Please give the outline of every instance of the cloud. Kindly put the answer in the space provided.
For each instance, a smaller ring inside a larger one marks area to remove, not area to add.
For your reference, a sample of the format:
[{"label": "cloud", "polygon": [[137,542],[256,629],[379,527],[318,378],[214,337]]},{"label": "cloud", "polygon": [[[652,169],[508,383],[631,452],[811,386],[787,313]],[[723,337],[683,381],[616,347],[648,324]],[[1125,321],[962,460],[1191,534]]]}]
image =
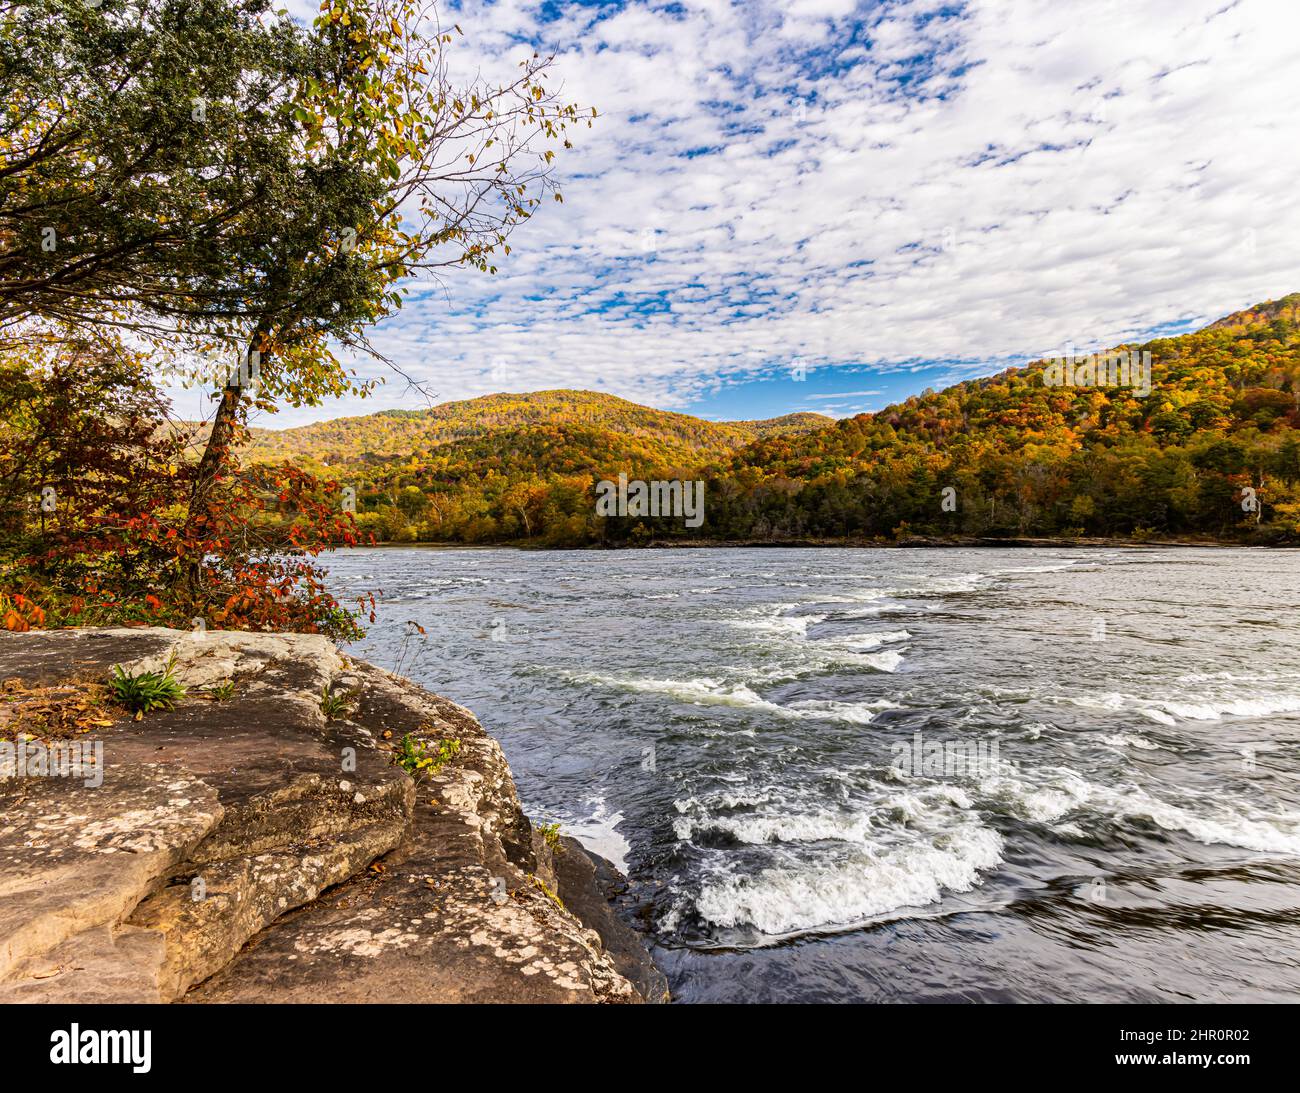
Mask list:
[{"label": "cloud", "polygon": [[[579,4],[463,1],[453,15],[466,34],[454,65],[500,70],[531,48],[555,48],[566,98],[599,107],[602,117],[556,162],[566,197],[519,230],[497,277],[467,271],[416,289],[401,316],[380,328],[375,343],[444,398],[558,386],[592,388],[667,407],[683,407],[721,385],[789,369],[792,362],[892,372],[940,362],[955,376],[986,372],[1066,345],[1103,347],[1173,322],[1199,322],[1297,287],[1300,205],[1291,198],[1300,163],[1292,88],[1300,63],[1300,6],[1289,0],[1090,0],[978,0],[960,5],[923,0],[855,4],[848,0]],[[318,417],[401,404],[397,386],[362,404],[324,407]]]},{"label": "cloud", "polygon": [[811,394],[804,397],[815,400],[825,400],[878,395],[884,393],[880,390],[860,390],[856,391],[837,392],[818,394]]}]

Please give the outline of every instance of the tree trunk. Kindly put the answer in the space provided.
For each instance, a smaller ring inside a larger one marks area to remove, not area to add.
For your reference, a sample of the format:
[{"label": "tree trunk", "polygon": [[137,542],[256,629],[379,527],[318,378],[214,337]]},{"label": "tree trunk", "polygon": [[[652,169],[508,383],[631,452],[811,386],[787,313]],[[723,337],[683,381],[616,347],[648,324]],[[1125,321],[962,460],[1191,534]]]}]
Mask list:
[{"label": "tree trunk", "polygon": [[[246,363],[255,360],[259,369],[265,365],[265,347],[270,325],[263,320],[250,338],[244,356],[245,367],[235,372],[222,389],[220,402],[204,450],[197,467],[183,535],[188,539],[199,533],[212,517],[217,484],[230,463],[229,457],[235,436],[239,403],[245,388],[244,380],[254,378]],[[197,586],[201,561],[197,557],[187,560],[182,577],[192,587]]]}]

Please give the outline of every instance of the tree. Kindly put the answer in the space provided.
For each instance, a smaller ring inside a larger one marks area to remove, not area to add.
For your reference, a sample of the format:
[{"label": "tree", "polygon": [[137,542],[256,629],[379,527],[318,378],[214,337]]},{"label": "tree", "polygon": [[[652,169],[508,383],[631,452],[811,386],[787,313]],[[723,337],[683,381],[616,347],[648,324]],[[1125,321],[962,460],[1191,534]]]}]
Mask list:
[{"label": "tree", "polygon": [[253,284],[246,275],[271,226],[265,215],[291,180],[297,125],[284,108],[300,79],[310,76],[314,59],[308,32],[289,21],[268,18],[268,0],[108,0],[98,5],[72,0],[32,0],[0,4],[0,331],[10,339],[24,337],[33,318],[75,325],[113,324],[154,335],[212,320],[236,321],[247,314]]},{"label": "tree", "polygon": [[140,357],[113,338],[76,333],[60,338],[50,332],[17,351],[0,352],[0,532],[8,552],[43,554],[53,547],[73,547],[83,536],[112,529],[127,497],[137,511],[156,510],[184,499],[170,484],[180,465],[183,437],[158,432],[165,411]]},{"label": "tree", "polygon": [[196,477],[191,509],[192,528],[212,519],[212,495],[238,438],[254,373],[257,406],[317,404],[325,396],[369,391],[335,356],[334,345],[369,351],[366,331],[402,305],[398,284],[413,275],[466,266],[494,273],[496,256],[509,254],[509,232],[532,215],[546,191],[561,199],[551,182],[552,142],[570,143],[563,133],[580,118],[577,106],[562,104],[546,86],[551,60],[533,54],[510,79],[492,83],[480,77],[459,85],[451,77],[447,49],[454,37],[438,24],[436,5],[415,0],[379,0],[373,6],[344,0],[324,6],[313,27],[313,66],[284,106],[300,127],[296,137],[296,180],[273,207],[254,210],[265,241],[243,281],[255,286],[260,310],[249,330],[225,321],[210,328],[218,344],[242,339],[245,367],[231,370],[220,392],[211,431]]},{"label": "tree", "polygon": [[402,305],[397,283],[413,275],[465,265],[492,272],[512,229],[530,216],[551,186],[552,146],[579,115],[546,87],[551,60],[534,55],[506,80],[452,79],[448,53],[454,35],[440,26],[436,4],[415,0],[327,1],[311,29],[269,17],[266,0],[108,0],[95,7],[73,0],[37,0],[29,5],[0,4],[5,33],[0,56],[0,330],[21,340],[33,320],[116,325],[156,339],[154,345],[199,349],[218,361],[189,374],[221,378],[212,430],[193,485],[192,530],[213,517],[211,502],[248,405],[315,404],[327,396],[368,391],[334,356],[335,347],[367,350],[366,330]]}]

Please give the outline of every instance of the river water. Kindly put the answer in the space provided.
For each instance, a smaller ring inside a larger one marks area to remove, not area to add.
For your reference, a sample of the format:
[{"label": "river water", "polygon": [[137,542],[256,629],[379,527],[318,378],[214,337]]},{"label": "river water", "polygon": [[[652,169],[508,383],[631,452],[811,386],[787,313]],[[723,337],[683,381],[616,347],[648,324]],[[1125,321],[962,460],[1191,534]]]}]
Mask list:
[{"label": "river water", "polygon": [[467,705],[502,743],[533,820],[554,821],[629,874],[628,917],[647,932],[679,1001],[1300,1001],[1300,552],[1226,549],[725,549],[570,552],[372,548],[328,556],[335,593],[383,590],[379,621],[351,651]]}]

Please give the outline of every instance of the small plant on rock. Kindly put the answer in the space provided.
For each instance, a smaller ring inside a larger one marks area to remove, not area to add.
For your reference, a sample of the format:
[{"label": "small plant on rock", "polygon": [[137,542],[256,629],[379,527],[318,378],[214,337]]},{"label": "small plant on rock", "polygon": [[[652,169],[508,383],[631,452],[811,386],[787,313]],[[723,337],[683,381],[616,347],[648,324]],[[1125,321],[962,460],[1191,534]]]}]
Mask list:
[{"label": "small plant on rock", "polygon": [[220,683],[212,685],[207,689],[206,694],[211,700],[218,703],[227,701],[234,696],[235,686],[234,680],[225,680]]},{"label": "small plant on rock", "polygon": [[433,747],[427,742],[412,734],[405,734],[396,748],[395,762],[414,778],[418,780],[431,774],[436,774],[448,763],[456,758],[460,749],[460,741],[455,738],[442,739]]},{"label": "small plant on rock", "polygon": [[135,715],[137,721],[145,714],[160,709],[171,709],[185,697],[186,690],[174,676],[175,657],[174,653],[167,661],[161,672],[147,672],[127,673],[120,664],[114,666],[110,684],[115,699]]},{"label": "small plant on rock", "polygon": [[557,821],[538,825],[537,829],[548,847],[554,852],[561,852],[563,848],[561,842],[561,824]]},{"label": "small plant on rock", "polygon": [[323,688],[320,703],[321,709],[327,719],[333,720],[346,716],[351,710],[351,690],[335,691],[329,683]]},{"label": "small plant on rock", "polygon": [[566,909],[564,904],[558,894],[550,889],[541,879],[534,874],[529,874],[530,879],[535,886],[551,901],[562,911]]}]

